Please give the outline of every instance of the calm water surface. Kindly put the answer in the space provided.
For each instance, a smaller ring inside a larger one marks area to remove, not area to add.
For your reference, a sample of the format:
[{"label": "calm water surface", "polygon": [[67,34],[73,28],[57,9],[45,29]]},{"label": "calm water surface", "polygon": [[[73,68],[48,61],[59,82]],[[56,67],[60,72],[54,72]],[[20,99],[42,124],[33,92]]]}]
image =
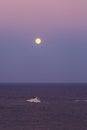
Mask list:
[{"label": "calm water surface", "polygon": [[[0,130],[87,130],[87,84],[0,84]],[[41,103],[36,104],[34,103],[27,103],[26,100],[36,96],[39,97],[41,99]]]}]

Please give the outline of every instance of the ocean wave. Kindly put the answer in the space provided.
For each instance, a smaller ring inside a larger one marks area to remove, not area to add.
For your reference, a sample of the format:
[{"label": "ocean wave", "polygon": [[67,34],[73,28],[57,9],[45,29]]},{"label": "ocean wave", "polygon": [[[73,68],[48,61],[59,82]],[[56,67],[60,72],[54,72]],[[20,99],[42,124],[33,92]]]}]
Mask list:
[{"label": "ocean wave", "polygon": [[77,99],[75,100],[73,101],[75,102],[87,102],[87,99]]}]

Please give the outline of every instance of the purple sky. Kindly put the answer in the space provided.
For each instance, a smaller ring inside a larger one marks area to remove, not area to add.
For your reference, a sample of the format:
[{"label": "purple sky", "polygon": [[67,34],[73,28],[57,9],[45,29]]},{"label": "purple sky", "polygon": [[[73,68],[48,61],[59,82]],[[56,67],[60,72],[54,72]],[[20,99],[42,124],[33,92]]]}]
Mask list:
[{"label": "purple sky", "polygon": [[[9,0],[1,0],[0,3],[0,82],[87,82],[87,0],[35,0],[13,0],[15,1]],[[39,36],[42,40],[42,44],[38,45],[34,44],[34,39]]]}]

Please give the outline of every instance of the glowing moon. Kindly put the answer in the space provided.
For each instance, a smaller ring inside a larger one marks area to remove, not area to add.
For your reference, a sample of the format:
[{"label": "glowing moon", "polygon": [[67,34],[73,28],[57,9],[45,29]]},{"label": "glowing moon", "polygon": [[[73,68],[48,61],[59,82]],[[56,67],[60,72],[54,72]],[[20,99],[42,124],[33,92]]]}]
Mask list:
[{"label": "glowing moon", "polygon": [[35,41],[36,44],[41,44],[41,39],[40,38],[36,38]]}]

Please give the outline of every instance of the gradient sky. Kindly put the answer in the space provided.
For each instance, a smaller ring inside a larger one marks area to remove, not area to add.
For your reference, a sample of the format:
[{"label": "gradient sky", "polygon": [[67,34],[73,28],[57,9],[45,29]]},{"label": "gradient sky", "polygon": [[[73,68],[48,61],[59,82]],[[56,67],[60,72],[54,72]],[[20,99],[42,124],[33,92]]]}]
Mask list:
[{"label": "gradient sky", "polygon": [[[0,82],[87,82],[87,0],[0,0]],[[34,39],[39,36],[42,40],[42,45],[34,45]]]}]

